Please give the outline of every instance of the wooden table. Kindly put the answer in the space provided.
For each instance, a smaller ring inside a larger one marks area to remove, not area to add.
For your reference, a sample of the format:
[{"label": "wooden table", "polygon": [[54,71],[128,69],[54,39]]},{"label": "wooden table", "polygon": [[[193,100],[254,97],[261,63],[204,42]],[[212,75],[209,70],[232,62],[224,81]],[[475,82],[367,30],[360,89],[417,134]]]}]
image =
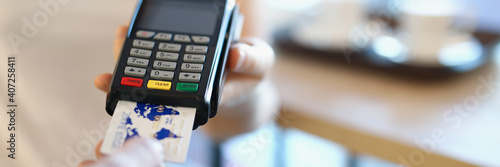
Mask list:
[{"label": "wooden table", "polygon": [[500,76],[498,65],[500,61],[496,60],[476,71],[443,81],[425,81],[404,79],[390,75],[329,62],[311,60],[309,55],[300,55],[284,51],[277,51],[279,57],[273,75],[276,86],[280,93],[283,104],[283,114],[279,120],[283,125],[299,129],[341,144],[356,153],[366,153],[396,163],[409,166],[500,166],[500,135],[498,131],[500,127]]}]

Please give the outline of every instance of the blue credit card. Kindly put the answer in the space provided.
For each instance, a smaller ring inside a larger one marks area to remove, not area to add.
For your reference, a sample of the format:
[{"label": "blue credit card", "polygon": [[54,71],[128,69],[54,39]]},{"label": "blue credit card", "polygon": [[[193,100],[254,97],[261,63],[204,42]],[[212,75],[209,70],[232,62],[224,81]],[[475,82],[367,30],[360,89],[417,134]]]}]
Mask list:
[{"label": "blue credit card", "polygon": [[196,112],[196,108],[175,107],[162,105],[148,104],[126,101],[119,101],[118,103],[101,147],[101,152],[104,154],[110,154],[115,152],[122,147],[126,140],[137,136],[154,138],[160,141],[165,147],[165,161],[170,162],[183,163],[186,159],[190,139],[195,116]]}]

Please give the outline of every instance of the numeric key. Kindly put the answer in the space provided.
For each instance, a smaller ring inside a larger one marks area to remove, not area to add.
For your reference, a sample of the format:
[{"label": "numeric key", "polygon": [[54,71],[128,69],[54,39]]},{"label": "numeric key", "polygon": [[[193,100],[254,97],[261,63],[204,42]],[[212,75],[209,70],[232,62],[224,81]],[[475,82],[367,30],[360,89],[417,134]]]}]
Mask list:
[{"label": "numeric key", "polygon": [[132,48],[130,52],[131,57],[132,56],[144,58],[149,58],[151,56],[152,52],[153,51],[141,49]]},{"label": "numeric key", "polygon": [[159,48],[159,50],[164,51],[176,52],[180,52],[180,51],[182,47],[183,46],[179,44],[165,43],[160,43]]},{"label": "numeric key", "polygon": [[133,47],[141,48],[146,49],[152,49],[155,45],[155,43],[151,41],[139,40],[134,40],[133,43]]},{"label": "numeric key", "polygon": [[172,80],[174,76],[174,72],[168,71],[152,70],[150,77],[153,79],[164,80]]},{"label": "numeric key", "polygon": [[190,72],[202,72],[203,68],[203,64],[199,64],[187,63],[183,63],[181,69],[181,71]]},{"label": "numeric key", "polygon": [[177,63],[173,62],[159,61],[155,61],[153,65],[154,70],[155,69],[164,70],[175,70],[176,66]]},{"label": "numeric key", "polygon": [[127,65],[141,67],[147,67],[149,62],[149,60],[147,59],[143,59],[131,57],[129,57],[127,61]]},{"label": "numeric key", "polygon": [[186,53],[191,53],[202,54],[206,54],[208,50],[208,47],[206,46],[189,45],[188,45],[186,47]]},{"label": "numeric key", "polygon": [[205,61],[206,56],[205,55],[189,54],[185,54],[183,60],[184,62],[197,63],[204,63]]}]

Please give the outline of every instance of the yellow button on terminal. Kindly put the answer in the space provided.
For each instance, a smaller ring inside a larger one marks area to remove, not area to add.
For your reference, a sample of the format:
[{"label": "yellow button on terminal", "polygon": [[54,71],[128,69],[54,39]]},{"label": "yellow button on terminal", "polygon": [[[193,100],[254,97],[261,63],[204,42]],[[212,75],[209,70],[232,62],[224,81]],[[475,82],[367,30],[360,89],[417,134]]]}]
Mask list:
[{"label": "yellow button on terminal", "polygon": [[151,89],[167,90],[167,91],[171,89],[172,82],[171,84],[171,82],[161,81],[154,80],[150,80],[147,85],[148,88]]}]

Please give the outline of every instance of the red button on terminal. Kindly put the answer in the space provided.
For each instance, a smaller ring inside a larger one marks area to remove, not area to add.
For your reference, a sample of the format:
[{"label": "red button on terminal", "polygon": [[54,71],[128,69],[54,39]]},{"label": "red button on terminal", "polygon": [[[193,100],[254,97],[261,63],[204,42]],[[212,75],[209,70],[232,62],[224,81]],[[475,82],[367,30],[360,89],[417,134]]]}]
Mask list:
[{"label": "red button on terminal", "polygon": [[143,81],[142,79],[133,78],[127,77],[123,77],[121,81],[121,84],[127,86],[138,87],[142,87]]}]

